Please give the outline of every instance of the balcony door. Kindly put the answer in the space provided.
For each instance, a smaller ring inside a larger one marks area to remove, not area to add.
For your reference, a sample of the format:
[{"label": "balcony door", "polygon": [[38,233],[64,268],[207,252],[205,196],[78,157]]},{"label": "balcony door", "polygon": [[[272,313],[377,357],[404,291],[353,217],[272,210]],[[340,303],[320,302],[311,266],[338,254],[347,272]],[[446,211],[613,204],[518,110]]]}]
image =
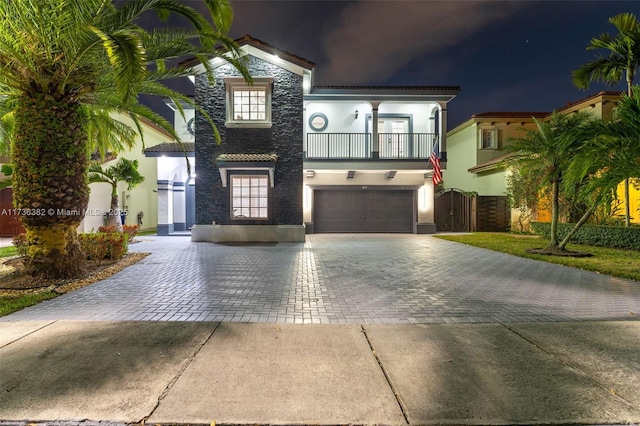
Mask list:
[{"label": "balcony door", "polygon": [[[378,143],[380,158],[407,158],[411,156],[411,152],[409,144],[410,122],[410,117],[379,117],[378,124]],[[369,116],[369,128],[372,128],[371,123],[371,119]]]}]

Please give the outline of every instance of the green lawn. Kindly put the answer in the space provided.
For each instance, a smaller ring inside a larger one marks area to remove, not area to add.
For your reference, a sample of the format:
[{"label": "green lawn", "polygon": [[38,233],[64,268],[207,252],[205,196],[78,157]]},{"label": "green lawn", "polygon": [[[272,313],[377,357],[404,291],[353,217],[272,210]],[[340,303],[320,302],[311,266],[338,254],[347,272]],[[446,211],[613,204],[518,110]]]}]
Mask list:
[{"label": "green lawn", "polygon": [[49,299],[55,298],[59,295],[50,291],[45,291],[47,292],[27,294],[18,296],[0,296],[0,316],[4,316]]},{"label": "green lawn", "polygon": [[[46,291],[39,293],[32,293],[16,296],[12,296],[4,295],[0,296],[0,316],[4,316],[27,307],[38,303],[45,300],[51,299],[59,295],[50,291]],[[4,258],[17,255],[17,251],[14,246],[0,247],[0,262],[2,262]]]},{"label": "green lawn", "polygon": [[0,248],[0,259],[5,257],[9,257],[17,255],[17,251],[16,247],[12,245],[13,246],[1,247]]},{"label": "green lawn", "polygon": [[574,267],[609,275],[640,281],[640,251],[635,251],[571,244],[567,246],[568,249],[591,253],[594,256],[580,258],[529,254],[525,252],[527,248],[545,247],[549,242],[541,238],[517,234],[501,233],[472,233],[474,234],[446,235],[436,235],[437,238],[448,240],[532,259]]}]

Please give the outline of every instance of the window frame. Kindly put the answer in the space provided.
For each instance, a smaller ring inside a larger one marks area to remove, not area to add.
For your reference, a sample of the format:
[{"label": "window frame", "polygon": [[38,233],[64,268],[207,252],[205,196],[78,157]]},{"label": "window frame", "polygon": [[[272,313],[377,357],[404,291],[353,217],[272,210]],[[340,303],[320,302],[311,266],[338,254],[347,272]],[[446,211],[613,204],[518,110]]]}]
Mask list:
[{"label": "window frame", "polygon": [[[252,85],[248,84],[243,78],[230,78],[224,79],[226,96],[226,118],[225,127],[231,127],[260,128],[268,128],[272,126],[272,92],[273,78],[265,77],[254,77]],[[265,91],[265,119],[254,120],[246,119],[236,119],[235,110],[234,95],[236,91],[250,91],[256,89]]]},{"label": "window frame", "polygon": [[[498,128],[488,128],[480,128],[479,149],[484,150],[495,150],[499,149],[498,138]],[[492,140],[490,146],[485,146],[485,134],[491,135]]]},{"label": "window frame", "polygon": [[[230,220],[235,221],[264,223],[269,221],[271,217],[271,212],[270,214],[272,196],[271,191],[270,177],[267,172],[255,171],[237,171],[229,173],[229,210]],[[235,179],[241,179],[244,178],[258,178],[264,181],[264,186],[260,185],[259,187],[266,190],[266,197],[253,197],[249,194],[249,207],[238,207],[241,208],[249,208],[249,216],[245,217],[236,217],[234,214],[234,198],[246,198],[241,196],[240,197],[234,196],[234,188],[237,186],[234,183]],[[255,217],[251,216],[251,207],[260,209],[263,208],[266,210],[266,217]],[[266,199],[266,207],[259,206],[255,207],[252,206],[252,200],[262,198]]]}]

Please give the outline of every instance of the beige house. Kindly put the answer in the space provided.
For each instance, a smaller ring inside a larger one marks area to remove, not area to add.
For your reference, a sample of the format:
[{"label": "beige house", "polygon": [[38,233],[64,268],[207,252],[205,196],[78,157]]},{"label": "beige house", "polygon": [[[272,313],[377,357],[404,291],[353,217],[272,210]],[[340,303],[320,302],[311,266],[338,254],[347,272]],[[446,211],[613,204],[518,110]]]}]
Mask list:
[{"label": "beige house", "polygon": [[[127,190],[127,185],[123,183],[118,184],[119,208],[126,212],[124,224],[129,225],[140,225],[140,230],[156,229],[158,222],[158,215],[157,169],[155,160],[144,156],[143,149],[143,141],[139,135],[136,138],[137,142],[134,148],[126,152],[121,153],[113,159],[103,164],[103,169],[112,166],[120,157],[132,160],[138,160],[138,170],[146,180],[131,190]],[[86,215],[79,228],[79,232],[90,232],[105,224],[105,217],[104,213],[109,211],[111,196],[111,185],[106,183],[92,183],[90,187],[91,193]],[[150,147],[173,139],[171,135],[161,128],[146,120],[141,120],[143,129],[144,147]],[[115,118],[133,128],[134,124],[130,117],[120,114]]]},{"label": "beige house", "polygon": [[[509,143],[509,139],[521,135],[524,129],[535,127],[533,119],[544,120],[551,116],[551,112],[488,112],[476,115],[449,131],[447,135],[448,147],[448,161],[443,183],[445,190],[476,194],[477,198],[472,207],[471,230],[484,231],[500,231],[510,229],[512,213],[507,205],[506,194],[507,176],[509,172],[503,160],[509,155],[503,150]],[[595,117],[610,118],[620,96],[620,92],[607,92],[603,91],[557,109],[556,112],[568,114],[578,111],[590,111]],[[631,207],[633,222],[640,223],[640,192],[631,188]],[[541,210],[533,219],[544,221],[549,217]]]}]

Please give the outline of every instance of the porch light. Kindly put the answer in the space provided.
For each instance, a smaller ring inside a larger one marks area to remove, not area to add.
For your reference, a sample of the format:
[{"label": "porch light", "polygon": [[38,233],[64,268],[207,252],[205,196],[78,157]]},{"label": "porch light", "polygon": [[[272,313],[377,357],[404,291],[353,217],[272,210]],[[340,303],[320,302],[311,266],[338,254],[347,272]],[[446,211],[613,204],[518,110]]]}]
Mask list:
[{"label": "porch light", "polygon": [[313,178],[315,175],[315,171],[313,170],[307,170],[306,173],[306,177],[309,178]]},{"label": "porch light", "polygon": [[394,171],[390,171],[386,173],[385,174],[385,179],[393,179],[395,176],[397,172],[398,171],[392,170]]},{"label": "porch light", "polygon": [[356,172],[354,171],[348,171],[347,175],[347,179],[353,179],[355,176]]},{"label": "porch light", "polygon": [[357,119],[359,114],[359,112],[356,108],[355,113],[355,119]]}]

